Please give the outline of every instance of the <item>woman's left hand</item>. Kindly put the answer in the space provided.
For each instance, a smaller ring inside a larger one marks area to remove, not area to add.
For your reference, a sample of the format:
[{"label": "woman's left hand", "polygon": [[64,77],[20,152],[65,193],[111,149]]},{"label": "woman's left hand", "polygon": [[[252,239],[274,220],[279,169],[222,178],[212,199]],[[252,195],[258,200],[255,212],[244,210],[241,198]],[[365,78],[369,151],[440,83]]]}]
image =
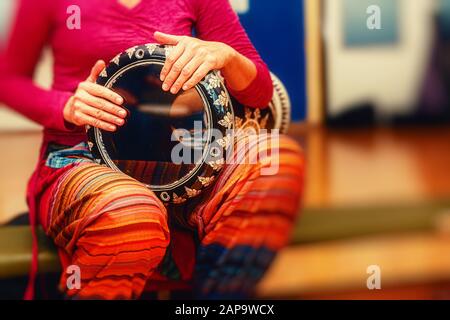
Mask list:
[{"label": "woman's left hand", "polygon": [[163,81],[162,90],[169,91],[174,94],[178,93],[180,89],[187,90],[193,87],[203,79],[210,70],[220,70],[224,68],[236,57],[237,53],[234,49],[224,43],[204,41],[193,37],[171,35],[159,32],[155,32],[154,37],[160,44],[173,45],[174,47],[166,61],[161,73],[161,81]]}]

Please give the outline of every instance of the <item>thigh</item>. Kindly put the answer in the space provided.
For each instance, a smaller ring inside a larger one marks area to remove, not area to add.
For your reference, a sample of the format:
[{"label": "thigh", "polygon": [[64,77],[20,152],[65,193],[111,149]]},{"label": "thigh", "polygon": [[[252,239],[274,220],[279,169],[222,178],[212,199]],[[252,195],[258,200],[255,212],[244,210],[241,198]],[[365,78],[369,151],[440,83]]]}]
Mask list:
[{"label": "thigh", "polygon": [[[126,229],[138,225],[145,226],[150,224],[154,225],[155,233],[162,233],[168,235],[167,214],[166,209],[153,192],[137,181],[124,174],[94,163],[79,163],[65,170],[52,185],[48,187],[43,196],[47,201],[40,206],[41,210],[47,210],[47,214],[41,215],[47,219],[41,224],[45,225],[46,233],[54,240],[56,245],[65,249],[67,253],[71,254],[79,238],[90,231],[90,227],[95,224],[96,235],[100,235],[101,229],[108,230],[110,235],[115,230],[121,230],[117,237],[126,236]],[[141,228],[148,230],[146,226]]]},{"label": "thigh", "polygon": [[289,231],[299,211],[300,202],[302,197],[305,165],[302,150],[296,142],[285,136],[260,135],[252,138],[245,144],[235,149],[235,160],[231,163],[227,164],[212,191],[210,196],[197,210],[196,215],[199,225],[200,238],[205,245],[219,240],[226,246],[235,241],[237,237],[242,241],[250,244],[261,240],[264,234],[263,230],[271,229],[264,241],[269,247],[277,248],[286,243]]}]

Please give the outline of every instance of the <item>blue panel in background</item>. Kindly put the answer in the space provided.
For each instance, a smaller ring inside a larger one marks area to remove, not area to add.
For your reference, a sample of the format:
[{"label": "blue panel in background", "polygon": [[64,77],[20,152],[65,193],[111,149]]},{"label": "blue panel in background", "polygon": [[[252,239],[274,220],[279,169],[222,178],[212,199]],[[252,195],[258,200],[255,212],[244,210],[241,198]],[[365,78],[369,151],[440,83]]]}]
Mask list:
[{"label": "blue panel in background", "polygon": [[284,0],[280,1],[266,0],[234,0],[234,7],[239,12],[240,7],[243,11],[249,2],[248,11],[244,13],[240,13],[240,19],[255,46],[270,69],[274,73],[281,79],[287,88],[292,101],[293,111],[292,115],[294,120],[304,120],[306,112],[306,89],[304,35],[303,0]]}]

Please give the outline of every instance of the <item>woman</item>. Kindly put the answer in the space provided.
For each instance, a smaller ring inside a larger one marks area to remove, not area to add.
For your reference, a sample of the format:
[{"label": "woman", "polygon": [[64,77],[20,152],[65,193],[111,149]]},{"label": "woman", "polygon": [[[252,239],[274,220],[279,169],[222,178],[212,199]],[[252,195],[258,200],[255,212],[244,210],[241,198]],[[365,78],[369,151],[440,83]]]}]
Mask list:
[{"label": "woman", "polygon": [[[121,96],[94,83],[108,60],[131,46],[153,42],[175,46],[167,60],[161,75],[164,90],[174,93],[194,87],[210,70],[220,69],[229,90],[241,103],[253,107],[263,107],[269,102],[273,90],[268,70],[249,40],[227,0],[21,0],[12,33],[1,61],[0,100],[45,127],[39,164],[27,187],[32,225],[39,223],[59,248],[64,271],[70,264],[80,268],[81,286],[71,286],[66,272],[62,273],[60,286],[67,296],[80,299],[127,299],[140,297],[145,287],[161,288],[170,283],[178,284],[184,281],[192,285],[197,297],[211,298],[248,296],[271,263],[276,252],[288,242],[288,235],[296,214],[301,193],[303,176],[303,160],[298,146],[284,136],[280,142],[278,175],[262,176],[261,169],[271,161],[262,161],[255,165],[226,165],[217,183],[194,205],[182,207],[165,207],[152,192],[132,178],[91,162],[84,143],[86,139],[83,127],[88,124],[112,132],[123,124],[126,116]],[[45,90],[33,85],[31,78],[42,49],[47,43],[52,47],[54,58],[54,82],[51,90]],[[71,28],[67,22],[71,17],[68,8],[75,4],[80,8],[80,28]],[[182,214],[184,226],[176,221]],[[35,260],[31,274],[37,272]],[[193,28],[197,38],[192,37]]]}]

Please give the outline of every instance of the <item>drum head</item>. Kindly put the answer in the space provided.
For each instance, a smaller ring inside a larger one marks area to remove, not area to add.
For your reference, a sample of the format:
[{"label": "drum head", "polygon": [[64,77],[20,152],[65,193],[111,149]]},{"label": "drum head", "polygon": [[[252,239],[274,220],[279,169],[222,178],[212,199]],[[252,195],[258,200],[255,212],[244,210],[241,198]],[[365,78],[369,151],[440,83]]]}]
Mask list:
[{"label": "drum head", "polygon": [[91,127],[87,127],[89,145],[94,156],[98,162],[124,173],[143,183],[155,192],[163,202],[178,204],[198,195],[205,188],[210,186],[220,171],[224,163],[225,152],[233,138],[234,113],[229,96],[218,74],[214,72],[209,73],[196,87],[186,91],[181,91],[176,95],[163,91],[160,73],[171,47],[149,44],[132,48],[114,58],[101,74],[97,82],[111,89],[121,95],[125,101],[123,107],[129,111],[126,123],[115,132],[107,132]]}]

